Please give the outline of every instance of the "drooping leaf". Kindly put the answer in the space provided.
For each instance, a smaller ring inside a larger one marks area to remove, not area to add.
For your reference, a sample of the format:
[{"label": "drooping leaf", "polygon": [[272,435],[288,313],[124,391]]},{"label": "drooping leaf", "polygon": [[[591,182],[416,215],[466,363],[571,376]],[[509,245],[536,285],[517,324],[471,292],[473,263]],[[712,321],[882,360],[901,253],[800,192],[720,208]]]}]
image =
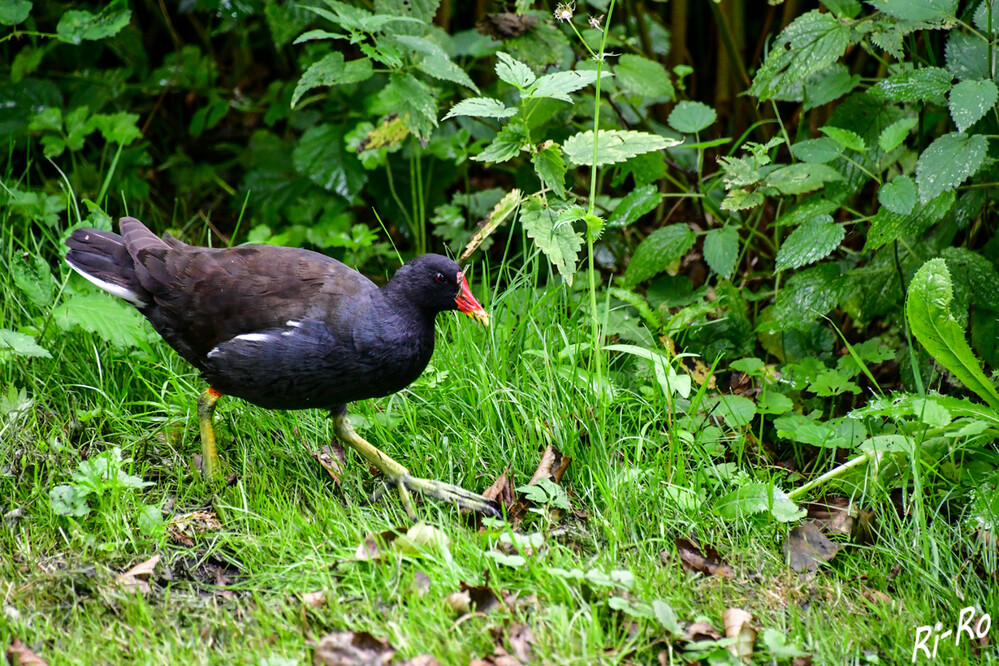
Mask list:
[{"label": "drooping leaf", "polygon": [[958,131],[963,132],[980,119],[994,106],[999,98],[999,90],[993,80],[984,80],[976,81],[966,80],[958,83],[952,88],[949,98],[949,107],[951,116]]},{"label": "drooping leaf", "polygon": [[14,356],[31,357],[51,358],[51,354],[45,349],[37,344],[35,337],[0,327],[0,363]]},{"label": "drooping leaf", "polygon": [[916,206],[910,214],[905,215],[892,212],[888,207],[880,208],[872,219],[868,234],[865,250],[874,250],[899,238],[919,235],[931,226],[944,218],[954,205],[956,198],[954,190],[947,190],[925,205]]},{"label": "drooping leaf", "polygon": [[[572,101],[568,95],[589,85],[597,80],[597,72],[593,70],[574,70],[547,74],[540,77],[523,92],[524,99],[535,98],[550,98],[568,102]],[[601,72],[601,79],[612,75],[609,72]]]},{"label": "drooping leaf", "polygon": [[977,172],[984,161],[988,147],[986,138],[979,134],[967,135],[960,133],[949,133],[938,138],[925,149],[918,159],[916,167],[916,180],[919,190],[921,204],[925,204],[945,191],[955,188]]},{"label": "drooping leaf", "polygon": [[390,103],[414,134],[422,138],[428,137],[437,123],[437,112],[436,99],[430,86],[414,76],[408,74],[393,74],[390,78],[389,84],[381,91],[380,96],[385,102]]},{"label": "drooping leaf", "polygon": [[636,285],[669,269],[672,265],[677,264],[690,249],[696,240],[696,235],[686,224],[674,224],[656,230],[642,241],[635,251],[626,269],[625,280],[629,285]]},{"label": "drooping leaf", "polygon": [[294,165],[296,170],[324,189],[335,192],[349,201],[357,196],[367,179],[362,166],[355,155],[346,149],[341,128],[335,125],[321,124],[310,128],[300,137],[292,155]]},{"label": "drooping leaf", "polygon": [[475,156],[472,160],[489,163],[501,163],[518,155],[526,146],[527,137],[524,125],[520,122],[511,122],[504,127],[481,153]]},{"label": "drooping leaf", "polygon": [[564,142],[563,151],[574,164],[587,166],[592,165],[600,166],[624,162],[631,158],[644,153],[660,150],[680,144],[678,140],[638,131],[600,130],[596,155],[594,155],[594,137],[592,129],[574,135]]},{"label": "drooping leaf", "polygon": [[656,186],[649,184],[635,189],[628,193],[615,207],[607,221],[607,225],[613,227],[621,227],[631,225],[640,218],[655,209],[664,196],[659,192]]},{"label": "drooping leaf", "polygon": [[310,65],[302,75],[294,91],[291,101],[291,107],[294,108],[303,95],[310,90],[320,86],[329,86],[334,84],[343,71],[344,65],[344,55],[338,51],[334,51]]},{"label": "drooping leaf", "polygon": [[528,236],[533,238],[538,247],[554,264],[560,275],[571,285],[576,269],[577,258],[582,244],[582,235],[572,227],[573,219],[561,219],[555,211],[536,200],[532,199],[523,205],[520,219]]},{"label": "drooping leaf", "polygon": [[862,137],[850,130],[828,125],[820,128],[821,131],[838,144],[848,149],[860,152],[866,151],[867,147]]},{"label": "drooping leaf", "polygon": [[514,86],[520,90],[525,90],[536,81],[536,77],[527,65],[515,59],[503,52],[498,52],[497,55],[498,62],[495,68],[497,76],[503,81]]},{"label": "drooping leaf", "polygon": [[566,197],[565,180],[567,169],[559,146],[548,140],[531,159],[541,182],[559,197],[564,199]]},{"label": "drooping leaf", "polygon": [[502,118],[514,115],[518,110],[513,107],[507,107],[501,101],[491,98],[477,97],[463,100],[451,108],[449,112],[444,116],[443,121],[451,118],[460,116],[481,117]]},{"label": "drooping leaf", "polygon": [[940,257],[925,263],[916,273],[909,286],[906,302],[906,315],[914,336],[933,357],[964,384],[970,390],[975,393],[994,410],[999,411],[999,394],[983,372],[979,363],[965,338],[964,331],[956,321],[950,309],[953,298],[952,283],[946,261]]},{"label": "drooping leaf", "polygon": [[644,101],[654,101],[658,99],[665,98],[670,101],[674,99],[675,93],[669,74],[662,64],[635,54],[623,54],[617,59],[617,63],[613,68],[617,84],[620,88],[640,98]]},{"label": "drooping leaf", "polygon": [[74,10],[66,11],[61,15],[56,30],[58,40],[79,46],[83,40],[94,41],[113,36],[127,26],[132,15],[126,0],[113,0],[97,14],[82,10]]},{"label": "drooping leaf", "polygon": [[479,89],[465,71],[444,54],[429,54],[418,58],[416,62],[418,68],[426,74],[436,79],[454,82],[466,87],[478,93]]},{"label": "drooping leaf", "polygon": [[842,225],[836,224],[831,216],[823,215],[810,220],[794,230],[784,242],[777,253],[775,270],[779,271],[791,268],[798,268],[825,258],[838,247],[845,235],[845,230]]},{"label": "drooping leaf", "polygon": [[734,272],[739,250],[739,242],[738,227],[732,223],[724,227],[712,229],[705,235],[703,247],[704,258],[710,268],[722,278],[729,279]]}]

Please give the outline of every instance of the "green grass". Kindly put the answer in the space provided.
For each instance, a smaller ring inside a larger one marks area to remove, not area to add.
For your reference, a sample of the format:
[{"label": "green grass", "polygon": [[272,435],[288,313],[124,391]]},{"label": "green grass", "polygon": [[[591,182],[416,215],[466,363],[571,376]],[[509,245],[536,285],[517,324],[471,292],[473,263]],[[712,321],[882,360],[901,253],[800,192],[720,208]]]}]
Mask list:
[{"label": "green grass", "polygon": [[[952,627],[962,606],[974,604],[994,614],[999,608],[995,584],[977,573],[971,557],[983,548],[940,516],[946,507],[932,507],[928,526],[895,515],[887,499],[879,508],[875,543],[848,547],[813,577],[790,572],[781,553],[788,527],[768,520],[726,521],[711,510],[711,501],[732,488],[715,470],[726,457],[680,443],[681,413],[670,419],[664,402],[648,367],[621,356],[610,367],[613,398],[600,402],[585,367],[589,326],[585,293],[544,282],[548,271],[531,258],[521,272],[503,272],[502,291],[476,278],[472,287],[495,316],[488,330],[458,315],[441,316],[432,367],[405,392],[351,406],[360,433],[417,474],[483,491],[508,463],[516,486],[527,483],[545,446],[552,444],[574,459],[563,481],[576,513],[557,517],[533,512],[517,531],[543,534],[544,544],[520,566],[505,566],[489,555],[503,530],[479,531],[452,507],[429,501],[417,505],[422,517],[450,538],[450,548],[407,557],[394,552],[376,561],[356,561],[353,554],[366,535],[408,523],[394,494],[373,505],[365,501],[376,485],[365,465],[349,451],[341,490],[309,455],[331,441],[332,429],[323,412],[266,412],[235,399],[222,399],[216,418],[222,458],[235,480],[230,486],[205,483],[193,469],[192,456],[200,450],[195,412],[202,381],[171,349],[158,340],[147,349],[117,348],[89,333],[46,325],[48,309],[31,303],[11,280],[9,266],[22,251],[52,257],[57,280],[67,279],[67,267],[56,264],[58,233],[4,217],[2,227],[2,327],[36,333],[53,358],[0,360],[0,393],[23,389],[32,403],[21,415],[0,415],[0,513],[16,512],[0,526],[0,643],[6,648],[16,636],[52,664],[132,663],[311,664],[313,642],[332,631],[368,631],[392,644],[401,659],[431,653],[449,665],[488,655],[520,623],[532,628],[536,663],[653,663],[670,642],[667,631],[652,618],[634,617],[611,608],[611,598],[670,604],[683,626],[704,619],[723,632],[722,613],[728,607],[746,608],[758,629],[776,629],[814,657],[814,663],[897,663],[910,660],[915,627],[939,621]],[[68,481],[80,462],[112,447],[121,447],[129,472],[153,483],[145,489],[118,491],[93,503],[90,515],[75,520],[54,514],[48,493]],[[137,515],[143,504],[162,508],[164,520],[201,508],[216,513],[222,528],[196,536],[193,547],[138,528]],[[674,538],[693,536],[718,550],[735,571],[732,580],[686,572],[675,555]],[[445,601],[463,583],[488,586],[509,601],[488,613],[461,617]],[[120,572],[160,554],[149,594],[126,592],[114,582]],[[632,573],[632,589],[581,583],[554,569]],[[940,645],[941,659],[979,658],[967,639],[960,646]],[[734,451],[753,446],[742,432],[727,432],[723,441]],[[326,591],[325,607],[304,605],[299,594]],[[929,559],[913,547],[919,532],[932,547]],[[680,640],[666,659],[682,664],[685,642]],[[697,499],[688,506],[676,500],[678,486]],[[761,640],[754,661],[773,664]],[[743,466],[763,464],[755,453],[741,456]],[[67,289],[84,289],[74,276]],[[431,581],[423,592],[417,574]]]}]

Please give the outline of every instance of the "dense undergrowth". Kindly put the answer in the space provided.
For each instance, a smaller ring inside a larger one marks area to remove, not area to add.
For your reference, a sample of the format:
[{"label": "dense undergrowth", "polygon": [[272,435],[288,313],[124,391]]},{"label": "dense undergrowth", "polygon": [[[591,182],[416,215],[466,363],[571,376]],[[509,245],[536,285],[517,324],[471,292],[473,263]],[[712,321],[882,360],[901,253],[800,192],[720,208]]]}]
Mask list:
[{"label": "dense undergrowth", "polygon": [[[998,10],[989,2],[843,1],[756,16],[731,2],[691,10],[715,28],[716,51],[691,39],[677,9],[631,2],[467,10],[431,1],[183,3],[177,8],[120,1],[75,7],[19,0],[0,7],[6,83],[0,84],[0,136],[8,146],[0,196],[0,513],[0,641],[60,663],[307,663],[330,633],[369,631],[407,659],[430,653],[445,663],[507,658],[544,663],[724,663],[738,644],[758,662],[873,663],[930,658],[915,646],[971,616],[983,634],[938,641],[943,659],[997,658],[983,617],[998,610],[996,552],[999,298],[994,208]],[[110,229],[126,213],[195,244],[273,243],[319,249],[381,279],[404,257],[431,250],[460,256],[494,322],[487,331],[442,316],[432,366],[406,392],[351,408],[359,430],[416,473],[483,490],[505,470],[522,499],[505,523],[470,524],[447,506],[421,505],[434,530],[410,536],[418,545],[377,548],[370,539],[403,518],[394,500],[368,506],[369,477],[357,459],[330,465],[332,429],[319,412],[268,413],[234,400],[220,408],[219,431],[231,482],[213,487],[193,471],[199,379],[131,309],[69,273],[62,242],[79,225]],[[573,461],[527,486],[549,446]],[[684,52],[714,66],[714,98]],[[746,36],[765,35],[752,58]]]}]

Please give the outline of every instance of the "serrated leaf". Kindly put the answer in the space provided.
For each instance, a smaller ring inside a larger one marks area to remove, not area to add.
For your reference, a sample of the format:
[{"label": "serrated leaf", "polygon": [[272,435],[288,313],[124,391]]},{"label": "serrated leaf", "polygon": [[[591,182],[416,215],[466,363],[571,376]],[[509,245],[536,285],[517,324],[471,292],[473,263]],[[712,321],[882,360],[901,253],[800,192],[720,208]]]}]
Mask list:
[{"label": "serrated leaf", "polygon": [[944,259],[936,258],[925,263],[916,273],[909,286],[906,302],[906,314],[911,329],[915,337],[934,358],[993,409],[999,411],[999,394],[984,373],[965,338],[964,331],[954,318],[950,310],[953,295],[950,274]]},{"label": "serrated leaf", "polygon": [[948,213],[955,203],[956,196],[953,190],[947,190],[925,205],[915,207],[909,215],[901,215],[890,211],[887,207],[879,209],[871,221],[865,251],[875,250],[888,243],[903,237],[912,237],[921,235],[925,230],[942,219]]},{"label": "serrated leaf", "polygon": [[77,10],[65,11],[60,17],[56,30],[58,40],[78,46],[82,41],[93,41],[110,37],[115,35],[130,23],[131,13],[126,0],[114,0],[96,14],[87,11]]},{"label": "serrated leaf", "polygon": [[393,74],[388,85],[379,93],[382,100],[390,103],[414,134],[421,138],[427,138],[437,124],[437,112],[436,99],[431,88],[425,83],[410,74]]},{"label": "serrated leaf", "polygon": [[798,159],[804,162],[817,163],[829,163],[839,158],[842,154],[844,149],[841,144],[828,137],[806,140],[797,142],[791,146],[791,153]]},{"label": "serrated leaf", "polygon": [[758,71],[748,92],[763,101],[787,92],[815,73],[823,70],[833,64],[844,54],[847,47],[856,39],[849,26],[842,23],[834,16],[814,10],[798,17],[778,36],[765,61]]},{"label": "serrated leaf", "polygon": [[622,54],[613,69],[615,74],[617,85],[623,90],[641,98],[648,103],[663,98],[672,101],[675,97],[675,92],[668,73],[666,69],[662,64],[635,54]]},{"label": "serrated leaf", "polygon": [[577,258],[582,245],[582,235],[575,231],[571,223],[559,222],[557,214],[551,208],[543,206],[533,199],[522,207],[520,219],[525,231],[535,242],[538,247],[552,262],[569,285],[571,285],[576,269]]},{"label": "serrated leaf", "polygon": [[527,139],[523,123],[513,122],[504,127],[481,153],[472,158],[475,161],[491,163],[501,163],[518,155],[525,146]]},{"label": "serrated leaf", "polygon": [[681,141],[653,134],[635,131],[600,130],[598,144],[594,163],[594,135],[592,129],[574,135],[564,142],[563,149],[566,155],[573,163],[583,166],[600,166],[620,163],[638,155],[679,145]]},{"label": "serrated leaf", "polygon": [[878,199],[882,206],[894,213],[901,215],[908,215],[913,209],[917,200],[917,190],[915,182],[909,176],[898,176],[888,183],[880,187],[878,193]]},{"label": "serrated leaf", "polygon": [[924,22],[940,22],[956,20],[957,0],[869,0],[869,4],[876,9],[897,19],[905,21]]},{"label": "serrated leaf", "polygon": [[344,67],[344,58],[342,53],[336,51],[311,64],[302,75],[294,91],[290,104],[293,109],[305,93],[317,87],[334,85],[338,77],[342,74]]},{"label": "serrated leaf", "polygon": [[559,146],[549,141],[533,155],[532,160],[536,173],[543,184],[560,198],[566,198],[565,179],[567,169]]},{"label": "serrated leaf", "polygon": [[799,509],[780,488],[764,483],[750,483],[739,488],[716,500],[713,504],[714,510],[723,518],[730,521],[743,520],[756,514],[769,512],[773,518],[779,522],[790,522],[798,520],[805,515],[805,511]]},{"label": "serrated leaf", "polygon": [[523,201],[522,192],[518,189],[514,188],[496,203],[476,233],[467,244],[458,260],[462,262],[469,257],[490,234],[504,222]]},{"label": "serrated leaf", "polygon": [[983,305],[990,310],[999,312],[999,273],[989,259],[974,251],[961,247],[950,247],[943,250],[941,254],[948,263],[952,276],[958,280],[966,282],[971,295],[971,301],[976,304]]},{"label": "serrated leaf", "polygon": [[297,172],[306,176],[313,182],[326,190],[335,192],[348,201],[352,201],[360,191],[367,179],[362,167],[356,156],[346,149],[341,127],[333,125],[322,124],[311,127],[300,137],[292,155],[293,164]]},{"label": "serrated leaf", "polygon": [[882,131],[878,139],[879,146],[886,153],[890,152],[899,146],[905,140],[912,128],[918,124],[918,119],[914,117],[900,119],[891,124]]},{"label": "serrated leaf", "polygon": [[766,184],[775,188],[783,194],[789,195],[806,193],[823,187],[825,183],[844,180],[842,174],[832,167],[825,164],[811,163],[800,163],[781,167],[769,173],[765,180]]},{"label": "serrated leaf", "polygon": [[426,74],[436,79],[450,81],[464,86],[478,93],[479,89],[464,70],[452,61],[445,55],[426,55],[417,59],[416,63],[418,68]]},{"label": "serrated leaf", "polygon": [[826,125],[819,130],[840,145],[846,148],[859,152],[866,151],[867,147],[862,137],[850,130]]},{"label": "serrated leaf", "polygon": [[51,358],[51,354],[45,349],[38,345],[35,338],[30,335],[24,334],[7,329],[0,329],[0,362],[14,356]]},{"label": "serrated leaf", "polygon": [[607,221],[607,225],[613,227],[623,227],[633,223],[643,216],[655,209],[663,197],[655,185],[650,184],[635,189],[623,198],[614,209]]},{"label": "serrated leaf", "polygon": [[734,224],[708,231],[704,238],[703,251],[704,257],[710,269],[724,279],[729,279],[734,271],[738,257],[739,243],[738,229]]},{"label": "serrated leaf", "polygon": [[679,132],[691,134],[696,133],[706,128],[716,121],[717,115],[714,109],[700,102],[684,100],[678,103],[668,117],[668,122],[671,127]]},{"label": "serrated leaf", "polygon": [[963,132],[983,117],[988,111],[994,107],[999,97],[999,90],[994,82],[990,80],[971,81],[958,82],[951,90],[949,98],[949,107],[952,118],[959,132]]},{"label": "serrated leaf", "polygon": [[952,77],[951,73],[940,67],[925,67],[919,69],[898,73],[880,81],[872,90],[878,91],[886,100],[897,102],[908,102],[932,100],[945,94],[950,90]]},{"label": "serrated leaf", "polygon": [[683,258],[696,241],[696,234],[684,224],[674,224],[656,230],[642,241],[635,251],[626,269],[625,280],[629,285],[636,285],[667,270]]},{"label": "serrated leaf", "polygon": [[826,262],[800,271],[791,276],[777,297],[774,310],[774,319],[781,327],[800,328],[808,324],[818,317],[826,314],[840,303],[849,293],[849,281],[842,275],[838,264]]},{"label": "serrated leaf", "polygon": [[502,118],[514,115],[518,109],[511,107],[506,107],[504,103],[493,98],[479,97],[463,100],[451,108],[451,110],[444,116],[443,120],[447,120],[451,118],[460,116],[481,117]]},{"label": "serrated leaf", "polygon": [[[540,77],[523,92],[524,99],[537,98],[552,98],[567,102],[572,102],[569,94],[590,85],[597,80],[597,72],[593,70],[574,70],[548,74]],[[612,75],[608,72],[601,72],[601,79]]]},{"label": "serrated leaf", "polygon": [[52,311],[52,319],[62,330],[67,331],[77,326],[95,334],[116,347],[130,347],[137,346],[147,341],[149,337],[143,322],[144,318],[134,309],[118,300],[102,294],[96,294],[75,297],[63,302]]},{"label": "serrated leaf", "polygon": [[732,190],[721,203],[722,210],[729,210],[733,211],[750,209],[758,206],[764,203],[763,195],[757,191],[749,191],[741,188]]},{"label": "serrated leaf", "polygon": [[527,65],[515,59],[503,52],[498,52],[497,55],[498,62],[495,68],[497,76],[503,81],[521,90],[525,89],[535,82],[536,78],[534,74]]},{"label": "serrated leaf", "polygon": [[[127,146],[136,140],[140,139],[142,135],[140,128],[138,127],[139,115],[125,112],[120,112],[113,114],[96,114],[89,119],[89,125],[100,132],[103,138],[108,142]],[[79,146],[70,148],[77,151],[82,145],[82,137],[81,135]],[[71,117],[67,116],[67,128]]]},{"label": "serrated leaf", "polygon": [[977,172],[983,163],[987,150],[987,139],[981,134],[967,135],[960,133],[949,133],[938,138],[925,149],[918,159],[916,167],[916,182],[919,188],[920,200],[924,204],[945,191],[955,188]]},{"label": "serrated leaf", "polygon": [[945,50],[945,63],[948,70],[959,80],[976,80],[989,79],[999,66],[999,50],[990,45],[988,40],[982,38],[978,35],[969,34],[958,30],[954,30],[949,33]]},{"label": "serrated leaf", "polygon": [[54,297],[56,286],[50,267],[43,257],[39,255],[33,255],[29,263],[27,258],[19,255],[14,257],[10,264],[10,273],[18,289],[36,306],[46,308],[52,304]]},{"label": "serrated leaf", "polygon": [[780,271],[792,268],[798,268],[823,259],[835,250],[846,234],[842,225],[836,224],[831,216],[823,215],[808,221],[794,230],[785,241],[778,252],[776,258],[775,270]]},{"label": "serrated leaf", "polygon": [[27,19],[34,4],[29,0],[7,0],[0,4],[0,24],[4,25],[13,26],[21,23]]},{"label": "serrated leaf", "polygon": [[804,84],[803,107],[804,111],[821,106],[845,96],[860,84],[861,78],[859,74],[851,74],[847,66],[837,62],[826,70],[818,72],[807,79]]}]

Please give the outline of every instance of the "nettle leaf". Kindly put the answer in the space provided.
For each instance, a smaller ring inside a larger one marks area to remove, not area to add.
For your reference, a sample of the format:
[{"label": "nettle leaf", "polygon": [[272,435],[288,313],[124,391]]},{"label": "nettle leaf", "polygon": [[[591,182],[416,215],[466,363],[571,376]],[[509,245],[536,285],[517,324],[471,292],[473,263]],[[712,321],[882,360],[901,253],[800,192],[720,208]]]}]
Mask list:
[{"label": "nettle leaf", "polygon": [[129,25],[131,13],[126,0],[114,0],[95,15],[88,11],[72,10],[64,12],[60,18],[56,31],[59,40],[70,44],[79,45],[83,40],[94,41],[113,36]]},{"label": "nettle leaf", "polygon": [[652,102],[664,98],[671,101],[675,98],[675,91],[666,68],[661,64],[638,55],[630,54],[624,54],[619,57],[617,63],[613,68],[617,84],[622,90],[641,98],[643,102]]},{"label": "nettle leaf", "polygon": [[743,520],[759,513],[769,513],[777,522],[793,522],[799,520],[806,515],[806,511],[797,507],[780,488],[764,483],[751,483],[737,489],[716,500],[713,504],[714,510],[723,518],[730,521]]},{"label": "nettle leaf", "polygon": [[532,158],[532,162],[542,184],[561,198],[566,198],[565,179],[567,169],[559,146],[551,141],[547,141],[539,149]]},{"label": "nettle leaf", "polygon": [[51,354],[45,349],[38,345],[35,337],[10,330],[0,328],[0,362],[4,361],[13,356],[32,357],[51,358]]},{"label": "nettle leaf", "polygon": [[945,50],[945,63],[948,70],[959,80],[976,80],[989,79],[999,63],[999,51],[986,40],[977,35],[968,34],[954,29],[949,35]]},{"label": "nettle leaf", "polygon": [[635,131],[600,130],[597,149],[594,157],[594,135],[592,130],[575,134],[564,142],[563,150],[570,161],[580,166],[600,166],[620,163],[638,155],[679,145],[682,141],[653,134]]},{"label": "nettle leaf", "polygon": [[52,320],[65,332],[77,326],[97,335],[106,341],[117,347],[133,347],[146,343],[149,338],[148,330],[145,326],[143,317],[138,311],[118,300],[102,294],[93,294],[72,298],[63,302],[52,311]]},{"label": "nettle leaf", "polygon": [[[139,115],[125,112],[110,114],[96,114],[88,120],[89,125],[100,132],[103,138],[108,142],[126,146],[142,137],[141,131],[138,125]],[[67,128],[71,118],[67,115]],[[82,146],[82,136],[80,142]]]},{"label": "nettle leaf", "polygon": [[837,264],[829,262],[810,267],[792,275],[777,297],[774,309],[774,320],[783,328],[801,328],[820,316],[825,315],[849,295],[850,283]]},{"label": "nettle leaf", "polygon": [[636,285],[667,270],[672,266],[678,264],[695,243],[697,236],[686,224],[674,224],[656,230],[642,241],[635,251],[627,267],[624,281],[630,285]]},{"label": "nettle leaf", "polygon": [[952,190],[978,171],[984,161],[988,147],[986,138],[981,134],[967,135],[960,133],[949,133],[938,138],[925,149],[918,159],[916,167],[916,181],[919,188],[920,200],[924,204],[947,190]]},{"label": "nettle leaf", "polygon": [[888,153],[901,145],[910,132],[918,123],[918,119],[914,117],[910,117],[896,121],[884,129],[881,133],[878,139],[879,145],[884,152]]},{"label": "nettle leaf", "polygon": [[999,312],[999,274],[990,260],[978,253],[963,247],[950,247],[943,250],[941,254],[946,260],[953,276],[959,280],[966,282],[971,293],[972,302],[985,305],[989,309]]},{"label": "nettle leaf", "polygon": [[903,102],[925,101],[934,99],[944,95],[951,89],[952,74],[943,68],[935,67],[925,67],[915,70],[898,73],[880,81],[872,90],[878,91],[887,101]]},{"label": "nettle leaf", "polygon": [[496,54],[499,61],[495,68],[497,76],[503,81],[521,90],[525,90],[535,82],[536,77],[529,67],[525,64],[515,59],[503,52],[499,52]]},{"label": "nettle leaf", "polygon": [[28,17],[32,8],[32,2],[29,0],[7,0],[0,4],[0,24],[4,25],[13,26],[24,22]]},{"label": "nettle leaf", "polygon": [[436,79],[450,81],[464,86],[478,93],[479,89],[470,78],[467,73],[445,55],[426,55],[416,60],[417,67],[426,74]]},{"label": "nettle leaf", "polygon": [[920,0],[916,2],[912,0],[877,0],[869,2],[874,8],[899,20],[919,22],[940,22],[956,20],[957,0]]},{"label": "nettle leaf", "polygon": [[442,120],[447,120],[451,118],[460,116],[502,118],[514,115],[518,110],[513,107],[506,107],[504,103],[493,98],[477,97],[463,100],[451,108]]},{"label": "nettle leaf", "polygon": [[342,53],[335,51],[311,64],[302,75],[294,91],[290,104],[293,109],[305,93],[317,87],[334,85],[343,71],[345,61]]},{"label": "nettle leaf", "polygon": [[491,163],[502,163],[514,157],[527,147],[527,136],[525,126],[520,122],[512,122],[504,127],[481,153],[472,158],[475,161]]},{"label": "nettle leaf", "polygon": [[862,137],[850,130],[831,126],[825,126],[820,128],[821,131],[838,144],[848,149],[860,152],[866,151],[867,147],[865,142]]},{"label": "nettle leaf", "polygon": [[607,221],[607,225],[611,227],[623,227],[633,223],[656,208],[663,197],[655,185],[649,184],[632,190],[629,194],[622,198],[611,214]]},{"label": "nettle leaf", "polygon": [[724,227],[709,230],[705,236],[703,246],[703,255],[709,267],[722,278],[729,279],[734,271],[738,257],[739,243],[738,227],[733,224]]},{"label": "nettle leaf", "polygon": [[825,69],[834,63],[844,54],[846,49],[856,38],[852,33],[851,28],[832,15],[815,10],[798,17],[778,36],[765,61],[757,73],[748,92],[763,101],[788,92],[810,76]]},{"label": "nettle leaf", "polygon": [[764,200],[762,193],[755,191],[750,191],[742,188],[731,190],[721,204],[722,210],[731,210],[733,211],[750,209],[763,204]]},{"label": "nettle leaf", "polygon": [[668,117],[668,124],[679,132],[691,134],[696,133],[706,128],[716,121],[717,115],[714,109],[700,102],[685,100],[678,103]]},{"label": "nettle leaf", "polygon": [[952,88],[949,99],[949,107],[952,118],[959,132],[963,132],[983,117],[994,106],[999,98],[999,90],[994,82],[990,80],[982,80],[978,81],[961,81]]},{"label": "nettle leaf", "polygon": [[781,167],[769,173],[764,182],[768,185],[775,188],[783,194],[788,195],[802,194],[819,189],[829,182],[844,180],[842,174],[832,167],[825,164],[815,163],[799,163]]},{"label": "nettle leaf", "polygon": [[851,74],[847,66],[837,62],[826,70],[815,74],[805,81],[804,85],[803,106],[804,111],[824,105],[846,95],[860,84],[861,77],[857,74]]},{"label": "nettle leaf", "polygon": [[845,235],[845,230],[843,226],[835,223],[830,215],[823,215],[808,221],[794,230],[785,241],[778,252],[776,258],[775,270],[780,271],[792,268],[798,268],[825,258],[837,248]]},{"label": "nettle leaf", "polygon": [[[535,242],[538,247],[552,262],[570,286],[576,271],[577,258],[583,242],[582,235],[573,228],[574,219],[564,219],[553,210],[532,197],[523,205],[520,218],[525,231]],[[566,216],[570,218],[581,219],[577,213]]]},{"label": "nettle leaf", "polygon": [[346,149],[342,129],[336,125],[321,124],[309,128],[300,138],[292,154],[293,163],[297,172],[306,176],[313,182],[326,190],[335,192],[349,201],[355,198],[367,180],[367,176],[356,156]]},{"label": "nettle leaf", "polygon": [[437,112],[436,99],[430,86],[410,74],[393,74],[388,85],[381,92],[382,99],[391,103],[401,117],[414,134],[422,138],[427,137],[437,125]]},{"label": "nettle leaf", "polygon": [[[578,71],[568,71],[551,73],[540,77],[523,92],[524,99],[537,98],[552,98],[567,102],[572,102],[569,94],[590,85],[597,80],[597,72],[593,70],[582,70]],[[600,78],[605,78],[612,75],[608,72],[601,72]]]},{"label": "nettle leaf", "polygon": [[925,263],[916,273],[909,286],[906,302],[906,314],[913,334],[929,353],[968,388],[995,410],[999,410],[999,394],[984,373],[965,338],[964,331],[954,318],[950,309],[953,298],[952,283],[946,261],[940,257]]},{"label": "nettle leaf", "polygon": [[842,155],[844,148],[841,144],[828,137],[812,139],[797,142],[791,146],[791,153],[798,159],[804,162],[817,163],[828,163],[837,159]]},{"label": "nettle leaf", "polygon": [[899,215],[907,215],[912,212],[917,200],[917,186],[910,176],[898,176],[891,181],[881,186],[878,192],[878,199],[881,204],[890,211]]},{"label": "nettle leaf", "polygon": [[10,264],[10,273],[18,289],[36,306],[45,308],[51,305],[54,299],[56,285],[48,262],[40,255],[33,255],[29,264],[27,257],[18,254]]},{"label": "nettle leaf", "polygon": [[954,190],[948,190],[924,205],[916,207],[910,214],[897,214],[886,207],[879,209],[871,221],[865,251],[875,250],[890,242],[903,237],[913,237],[921,235],[928,228],[941,220],[952,208],[956,200],[956,196]]}]

